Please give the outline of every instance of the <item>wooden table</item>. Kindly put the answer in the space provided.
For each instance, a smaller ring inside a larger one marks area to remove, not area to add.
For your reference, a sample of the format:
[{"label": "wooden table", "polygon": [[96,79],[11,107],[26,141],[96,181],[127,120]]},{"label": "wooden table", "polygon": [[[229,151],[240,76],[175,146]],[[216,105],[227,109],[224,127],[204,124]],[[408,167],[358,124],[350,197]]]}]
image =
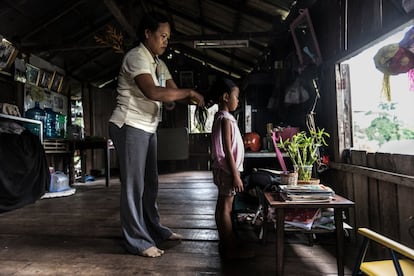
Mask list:
[{"label": "wooden table", "polygon": [[99,149],[103,150],[103,161],[105,165],[105,183],[106,187],[109,187],[110,175],[110,150],[113,149],[113,146],[109,144],[107,139],[103,137],[97,137],[93,138],[77,140],[69,140],[69,142],[72,153],[76,150],[80,151],[81,162],[82,170],[81,168],[82,177],[82,181],[85,182],[86,168],[86,160],[84,151],[89,149],[93,150],[95,149]]},{"label": "wooden table", "polygon": [[278,193],[270,192],[266,192],[265,195],[267,201],[270,206],[275,208],[277,217],[276,222],[276,275],[283,275],[284,251],[284,227],[285,209],[290,208],[334,208],[334,214],[336,237],[336,252],[338,275],[344,275],[344,236],[342,210],[355,206],[353,202],[336,194],[334,199],[328,202],[308,203],[301,202],[283,201],[280,197]]}]

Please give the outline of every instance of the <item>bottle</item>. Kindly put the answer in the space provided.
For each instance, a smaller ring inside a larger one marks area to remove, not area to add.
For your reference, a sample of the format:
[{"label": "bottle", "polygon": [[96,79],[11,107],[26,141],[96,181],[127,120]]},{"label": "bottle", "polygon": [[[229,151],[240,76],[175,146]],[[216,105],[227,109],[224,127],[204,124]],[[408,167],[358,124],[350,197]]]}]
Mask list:
[{"label": "bottle", "polygon": [[[43,123],[43,127],[45,128],[46,122],[46,114],[44,110],[40,108],[39,102],[35,102],[35,106],[32,108],[28,109],[25,113],[25,117],[29,119],[32,119],[40,121]],[[29,131],[36,135],[40,135],[40,129],[39,125],[27,123],[25,126]]]},{"label": "bottle", "polygon": [[57,120],[57,113],[52,110],[52,108],[46,107],[44,109],[46,117],[45,122],[44,134],[46,138],[57,138],[56,124]]},{"label": "bottle", "polygon": [[56,125],[57,137],[60,138],[66,138],[66,115],[65,115],[61,113],[57,113],[57,121]]}]

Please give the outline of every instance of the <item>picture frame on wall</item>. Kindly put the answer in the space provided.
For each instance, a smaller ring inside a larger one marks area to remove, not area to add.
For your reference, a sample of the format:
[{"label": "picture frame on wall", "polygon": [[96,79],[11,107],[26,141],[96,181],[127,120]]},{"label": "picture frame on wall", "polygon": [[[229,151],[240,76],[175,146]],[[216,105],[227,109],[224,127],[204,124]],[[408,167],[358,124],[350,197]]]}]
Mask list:
[{"label": "picture frame on wall", "polygon": [[45,88],[49,89],[52,79],[53,75],[52,72],[45,70],[41,70],[40,73],[38,84],[39,87]]},{"label": "picture frame on wall", "polygon": [[62,85],[64,77],[63,75],[56,71],[53,74],[52,80],[50,86],[50,90],[53,91],[60,93],[62,89]]},{"label": "picture frame on wall", "polygon": [[0,70],[8,69],[14,61],[16,57],[18,52],[17,50],[10,42],[3,38],[0,43]]},{"label": "picture frame on wall", "polygon": [[24,83],[26,83],[26,63],[24,60],[24,59],[17,58],[15,59],[14,74],[14,80],[17,81]]},{"label": "picture frame on wall", "polygon": [[40,69],[28,63],[26,65],[26,83],[33,85],[37,85],[39,80],[40,73]]}]

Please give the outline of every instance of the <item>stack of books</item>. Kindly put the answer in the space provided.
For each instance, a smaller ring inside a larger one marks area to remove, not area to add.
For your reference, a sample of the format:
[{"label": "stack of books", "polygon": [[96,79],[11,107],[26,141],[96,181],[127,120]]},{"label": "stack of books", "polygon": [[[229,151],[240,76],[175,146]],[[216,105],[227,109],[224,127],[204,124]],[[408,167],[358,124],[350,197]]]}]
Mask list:
[{"label": "stack of books", "polygon": [[310,184],[308,185],[297,185],[293,186],[287,185],[281,185],[280,188],[281,192],[281,196],[285,201],[306,202],[329,202],[335,196],[335,192],[329,187],[322,184]]}]

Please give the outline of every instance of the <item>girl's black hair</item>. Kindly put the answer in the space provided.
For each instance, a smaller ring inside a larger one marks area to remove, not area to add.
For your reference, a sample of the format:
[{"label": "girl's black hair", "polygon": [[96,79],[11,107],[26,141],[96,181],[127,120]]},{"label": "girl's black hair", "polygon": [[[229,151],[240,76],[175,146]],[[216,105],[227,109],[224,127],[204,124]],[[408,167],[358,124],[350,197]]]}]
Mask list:
[{"label": "girl's black hair", "polygon": [[219,100],[222,95],[226,93],[230,93],[231,91],[236,85],[232,80],[227,78],[220,77],[216,79],[216,80],[212,85],[209,90],[205,100],[206,103],[208,108],[215,104],[219,103]]},{"label": "girl's black hair", "polygon": [[153,12],[155,13],[152,13],[144,14],[143,18],[142,18],[139,26],[137,32],[137,37],[141,43],[142,42],[145,41],[146,37],[145,36],[145,30],[147,29],[151,31],[151,32],[155,32],[159,27],[160,22],[161,23],[170,23],[170,22],[169,18],[165,15],[158,13]]},{"label": "girl's black hair", "polygon": [[206,94],[205,99],[206,107],[201,107],[197,106],[195,112],[195,117],[199,128],[204,131],[205,129],[205,125],[208,113],[208,109],[215,104],[219,103],[220,98],[226,93],[230,94],[231,90],[237,85],[231,80],[226,78],[219,77],[221,78],[217,78],[210,88],[207,95]]}]

